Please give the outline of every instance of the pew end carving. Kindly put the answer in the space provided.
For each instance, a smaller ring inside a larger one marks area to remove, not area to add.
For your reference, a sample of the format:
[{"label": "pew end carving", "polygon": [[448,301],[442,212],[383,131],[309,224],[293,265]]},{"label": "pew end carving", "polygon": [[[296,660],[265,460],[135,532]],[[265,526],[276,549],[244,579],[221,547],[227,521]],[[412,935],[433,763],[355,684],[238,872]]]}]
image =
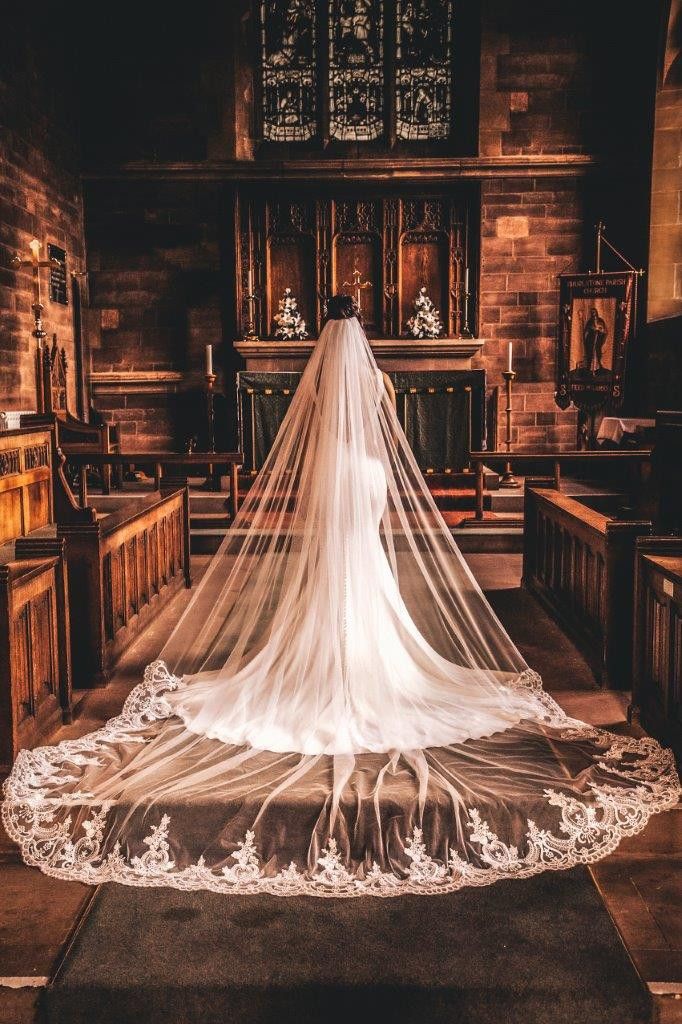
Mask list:
[{"label": "pew end carving", "polygon": [[72,684],[70,654],[70,621],[68,599],[68,578],[63,541],[42,534],[53,531],[54,506],[51,473],[53,438],[51,430],[19,430],[0,434],[0,539],[4,546],[0,560],[0,766],[9,766],[21,748],[34,745],[47,737],[60,720],[70,721],[72,705]]},{"label": "pew end carving", "polygon": [[672,746],[678,756],[682,758],[682,536],[656,536],[639,538],[636,543],[634,597],[635,616],[633,635],[633,691],[630,713],[637,713],[643,726],[665,743]]}]

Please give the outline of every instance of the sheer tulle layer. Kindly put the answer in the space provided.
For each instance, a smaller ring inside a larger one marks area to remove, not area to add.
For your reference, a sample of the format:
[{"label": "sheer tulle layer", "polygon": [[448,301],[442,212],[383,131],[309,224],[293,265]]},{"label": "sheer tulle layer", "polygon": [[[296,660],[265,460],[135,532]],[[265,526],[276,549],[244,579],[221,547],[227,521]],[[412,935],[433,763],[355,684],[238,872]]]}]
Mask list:
[{"label": "sheer tulle layer", "polygon": [[615,738],[568,719],[543,690],[481,593],[431,498],[383,385],[366,338],[355,320],[325,326],[270,453],[223,544],[164,650],[118,718],[84,739],[21,754],[6,784],[2,819],[28,862],[62,878],[258,893],[349,895],[441,892],[595,860],[678,799],[678,783],[672,757],[653,742]]},{"label": "sheer tulle layer", "polygon": [[679,787],[672,755],[653,741],[618,737],[568,719],[529,673],[516,684],[537,702],[537,721],[526,721],[493,736],[432,749],[337,756],[259,751],[192,735],[173,714],[168,695],[178,683],[161,663],[155,663],[129,698],[121,716],[85,738],[21,754],[6,787],[3,820],[9,835],[20,845],[26,862],[58,877],[94,883],[111,880],[133,885],[204,889],[227,893],[307,894],[329,896],[432,894],[592,861],[611,852],[622,838],[643,829],[651,814],[675,804]]}]

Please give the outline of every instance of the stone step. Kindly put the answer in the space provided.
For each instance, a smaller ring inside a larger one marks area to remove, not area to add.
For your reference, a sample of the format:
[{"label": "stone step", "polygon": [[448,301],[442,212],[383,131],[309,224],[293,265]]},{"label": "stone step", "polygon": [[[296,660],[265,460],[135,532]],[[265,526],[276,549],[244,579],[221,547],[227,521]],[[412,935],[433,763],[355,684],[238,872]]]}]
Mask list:
[{"label": "stone step", "polygon": [[227,533],[227,528],[223,529],[213,528],[199,528],[190,530],[190,552],[193,554],[213,554],[218,550]]},{"label": "stone step", "polygon": [[519,553],[523,551],[523,528],[505,525],[498,526],[491,526],[456,528],[451,531],[458,546],[462,552],[473,553]]},{"label": "stone step", "polygon": [[228,511],[219,511],[217,512],[202,512],[190,514],[190,531],[201,529],[227,529],[230,524],[230,517]]},{"label": "stone step", "polygon": [[514,513],[519,513],[522,518],[524,507],[524,498],[522,490],[508,490],[500,489],[486,496],[488,503],[485,507],[489,507],[491,511],[507,514]]}]

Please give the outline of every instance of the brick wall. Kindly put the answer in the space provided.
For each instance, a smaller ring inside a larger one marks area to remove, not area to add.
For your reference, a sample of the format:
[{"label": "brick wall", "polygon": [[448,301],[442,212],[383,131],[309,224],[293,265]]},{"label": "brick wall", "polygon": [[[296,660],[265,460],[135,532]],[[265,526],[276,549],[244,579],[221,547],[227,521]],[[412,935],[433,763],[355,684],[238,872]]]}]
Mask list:
[{"label": "brick wall", "polygon": [[[520,409],[519,443],[568,444],[572,423],[554,406],[553,385],[557,322],[557,275],[591,266],[591,228],[598,216],[607,219],[614,241],[638,262],[642,261],[643,209],[648,204],[639,179],[628,170],[635,162],[646,175],[646,93],[641,83],[651,70],[650,38],[658,16],[650,4],[634,19],[624,18],[618,0],[575,0],[569,6],[559,0],[481,0],[479,153],[484,156],[550,156],[561,171],[563,158],[597,155],[601,168],[585,176],[541,177],[530,168],[516,176],[485,179],[481,186],[480,334],[487,340],[479,364],[486,368],[491,386],[499,382],[508,340],[514,340],[518,385],[543,385],[528,396],[543,407]],[[204,343],[232,336],[231,240],[231,199],[201,168],[206,160],[250,155],[247,141],[253,133],[252,96],[234,69],[244,63],[248,1],[214,6],[208,18],[172,14],[159,25],[154,15],[141,12],[133,36],[120,18],[105,42],[116,55],[118,76],[101,73],[107,65],[98,47],[87,49],[85,107],[87,123],[86,160],[90,168],[136,162],[193,161],[197,180],[171,183],[167,180],[90,183],[86,193],[88,242],[92,283],[94,371],[171,369],[199,373]],[[167,433],[173,420],[172,401],[145,409],[140,398],[118,394],[110,403],[126,410],[127,431],[140,447]],[[98,390],[98,405],[107,411],[107,396]]]},{"label": "brick wall", "polygon": [[582,184],[574,179],[515,178],[488,181],[482,187],[480,306],[480,336],[487,340],[477,363],[486,369],[489,387],[503,383],[501,373],[507,362],[507,342],[513,342],[515,370],[517,374],[513,420],[515,443],[520,447],[534,444],[553,447],[571,447],[575,444],[574,414],[560,411],[553,400],[558,316],[557,274],[581,269],[582,257],[583,205]]},{"label": "brick wall", "polygon": [[669,34],[663,62],[661,86],[656,97],[655,125],[652,176],[650,254],[648,286],[648,313],[650,320],[682,314],[682,58],[679,51],[679,24],[682,17],[682,0],[674,0],[671,6]]},{"label": "brick wall", "polygon": [[589,124],[595,98],[591,86],[592,75],[586,24],[579,16],[580,0],[570,8],[553,9],[552,4],[543,4],[541,8],[526,0],[511,6],[488,0],[483,5],[479,135],[480,153],[489,156],[501,155],[586,153],[590,151]]},{"label": "brick wall", "polygon": [[[29,257],[28,243],[35,237],[43,243],[42,258],[47,258],[47,242],[55,243],[67,251],[67,273],[84,270],[83,207],[80,187],[78,137],[74,115],[74,92],[65,47],[59,44],[63,33],[61,14],[47,12],[29,27],[28,15],[15,7],[3,13],[2,41],[0,45],[0,406],[9,409],[35,409],[35,384],[31,273],[13,270],[9,262],[16,250],[23,257]],[[70,408],[76,409],[72,308],[49,302],[46,269],[41,277],[45,328],[49,335],[56,331],[60,345],[66,348],[70,363]]]},{"label": "brick wall", "polygon": [[[190,387],[202,381],[205,345],[213,343],[216,369],[220,369],[223,331],[223,305],[229,292],[229,267],[222,271],[219,231],[230,214],[230,205],[222,189],[204,184],[131,182],[130,184],[92,183],[86,189],[90,279],[90,338],[97,407],[110,420],[119,420],[127,449],[169,448],[181,442],[191,430],[179,420],[179,402],[174,385],[154,393],[134,390],[136,372],[183,370]],[[109,391],[98,382],[98,374],[105,372],[131,376],[132,392],[122,382],[113,383]]]}]

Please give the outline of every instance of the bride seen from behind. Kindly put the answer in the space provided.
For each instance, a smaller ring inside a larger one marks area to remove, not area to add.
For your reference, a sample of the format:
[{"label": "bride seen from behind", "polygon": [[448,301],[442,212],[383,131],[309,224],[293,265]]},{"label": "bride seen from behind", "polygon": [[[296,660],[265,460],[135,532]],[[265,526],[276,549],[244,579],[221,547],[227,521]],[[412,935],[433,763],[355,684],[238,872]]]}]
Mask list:
[{"label": "bride seen from behind", "polygon": [[566,717],[514,646],[471,575],[417,467],[352,302],[346,295],[329,300],[327,319],[270,453],[221,547],[164,649],[129,698],[121,715],[88,737],[21,754],[6,784],[2,820],[28,862],[58,877],[234,892],[327,895],[436,893],[596,860],[679,798],[673,757],[653,740],[618,737]]}]

